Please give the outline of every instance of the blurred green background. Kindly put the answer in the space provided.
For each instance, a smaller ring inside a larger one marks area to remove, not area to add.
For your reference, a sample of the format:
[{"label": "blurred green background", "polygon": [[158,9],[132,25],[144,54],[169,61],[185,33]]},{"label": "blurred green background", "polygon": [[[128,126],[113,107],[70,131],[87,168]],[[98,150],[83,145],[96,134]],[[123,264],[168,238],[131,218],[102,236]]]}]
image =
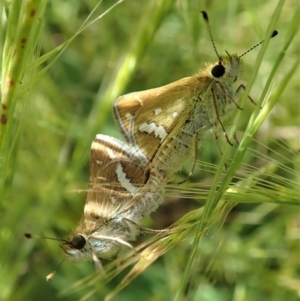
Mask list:
[{"label": "blurred green background", "polygon": [[[112,105],[117,96],[130,92],[157,87],[196,73],[207,62],[216,61],[209,35],[199,12],[204,9],[209,14],[212,33],[219,53],[242,53],[263,39],[278,3],[282,4],[276,25],[279,35],[270,41],[250,94],[254,100],[258,100],[274,65],[280,61],[268,95],[275,97],[277,103],[255,135],[233,180],[232,189],[221,199],[228,202],[229,208],[217,211],[211,230],[202,239],[184,291],[178,300],[224,301],[231,300],[300,300],[300,238],[299,197],[300,166],[299,154],[300,121],[299,22],[299,2],[295,0],[283,1],[180,1],[126,0],[74,37],[98,2],[94,0],[80,1],[49,0],[36,19],[36,42],[27,57],[18,79],[18,92],[12,100],[12,123],[4,136],[9,146],[1,149],[2,172],[1,177],[0,300],[78,300],[90,293],[86,300],[101,300],[121,282],[130,268],[124,270],[107,284],[101,282],[82,285],[76,281],[94,273],[93,263],[73,264],[65,261],[51,283],[47,283],[44,277],[58,266],[62,258],[58,243],[47,240],[25,240],[24,232],[53,237],[64,238],[77,224],[83,211],[89,174],[90,146],[97,132],[122,139],[113,120]],[[208,133],[203,142],[195,174],[182,186],[170,185],[165,201],[152,217],[145,221],[145,226],[160,229],[167,227],[192,210],[203,206],[221,157],[213,136]],[[174,300],[192,247],[193,239],[182,237],[167,252],[152,264],[117,295],[114,300],[128,300],[161,301]],[[15,1],[14,12],[9,1],[0,5],[2,12],[1,39],[2,47],[2,97],[5,89],[5,71],[11,67],[3,45],[9,45],[8,24],[18,33],[22,24],[12,18],[23,13],[22,7],[27,1]],[[259,51],[258,47],[244,57],[244,73],[237,82],[247,84]],[[238,135],[240,141],[254,107],[249,101],[243,109]],[[103,0],[87,23],[103,13],[117,2]],[[191,166],[186,166],[173,182],[178,182],[188,174]],[[60,53],[60,45],[72,37],[72,42]],[[75,289],[61,297],[61,292],[73,285]],[[236,150],[235,146],[230,149],[228,165]],[[227,144],[220,134],[221,150]],[[291,42],[286,51],[282,51],[290,38]],[[150,237],[142,237],[136,245]],[[37,60],[48,55],[47,60]]]}]

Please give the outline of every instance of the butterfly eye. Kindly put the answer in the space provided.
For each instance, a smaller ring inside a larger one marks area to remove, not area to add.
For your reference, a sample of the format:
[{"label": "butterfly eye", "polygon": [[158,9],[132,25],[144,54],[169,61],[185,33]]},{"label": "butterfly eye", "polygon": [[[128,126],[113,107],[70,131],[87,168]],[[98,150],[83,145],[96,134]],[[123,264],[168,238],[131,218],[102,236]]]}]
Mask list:
[{"label": "butterfly eye", "polygon": [[225,71],[225,67],[221,64],[221,61],[220,63],[214,66],[211,70],[211,74],[216,78],[218,78],[224,75]]},{"label": "butterfly eye", "polygon": [[72,247],[75,247],[73,248],[80,250],[78,249],[82,249],[85,246],[86,242],[85,238],[81,235],[78,234],[74,236],[71,242]]}]

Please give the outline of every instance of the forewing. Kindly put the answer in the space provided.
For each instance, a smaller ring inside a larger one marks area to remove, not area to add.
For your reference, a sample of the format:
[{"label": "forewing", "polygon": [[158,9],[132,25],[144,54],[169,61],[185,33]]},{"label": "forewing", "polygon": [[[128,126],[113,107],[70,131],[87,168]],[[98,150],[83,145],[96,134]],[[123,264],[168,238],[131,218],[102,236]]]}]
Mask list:
[{"label": "forewing", "polygon": [[193,77],[187,77],[165,86],[145,91],[131,93],[120,97],[116,102],[114,106],[115,117],[123,135],[128,142],[132,145],[139,148],[149,161],[152,159],[160,145],[168,138],[170,134],[182,126],[193,108],[193,98],[195,94],[195,86],[198,80]]}]

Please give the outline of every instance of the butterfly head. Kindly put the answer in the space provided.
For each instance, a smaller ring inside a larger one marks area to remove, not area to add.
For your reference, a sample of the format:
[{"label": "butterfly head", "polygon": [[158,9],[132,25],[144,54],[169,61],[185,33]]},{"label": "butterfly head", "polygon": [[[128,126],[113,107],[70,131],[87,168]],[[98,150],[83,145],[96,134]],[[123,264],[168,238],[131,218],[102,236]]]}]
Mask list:
[{"label": "butterfly head", "polygon": [[89,236],[79,233],[73,235],[71,239],[66,241],[61,247],[64,254],[69,260],[74,261],[82,261],[89,260],[93,259],[93,254],[103,259],[107,259],[113,257],[118,251],[117,243],[111,240],[103,239],[99,237],[91,235]]},{"label": "butterfly head", "polygon": [[86,220],[84,218],[77,228],[71,235],[69,239],[65,240],[61,247],[65,256],[72,261],[82,261],[91,259],[95,261],[95,258],[102,259],[111,259],[118,254],[122,246],[133,247],[126,241],[135,239],[139,232],[134,225],[129,225],[126,220],[116,218],[95,220],[95,218]]},{"label": "butterfly head", "polygon": [[220,59],[216,64],[209,66],[209,71],[212,77],[216,80],[220,82],[224,82],[229,83],[231,84],[235,82],[240,75],[242,71],[242,64],[241,59],[238,55],[234,54],[235,55],[231,55],[227,52],[227,56],[220,56]]}]

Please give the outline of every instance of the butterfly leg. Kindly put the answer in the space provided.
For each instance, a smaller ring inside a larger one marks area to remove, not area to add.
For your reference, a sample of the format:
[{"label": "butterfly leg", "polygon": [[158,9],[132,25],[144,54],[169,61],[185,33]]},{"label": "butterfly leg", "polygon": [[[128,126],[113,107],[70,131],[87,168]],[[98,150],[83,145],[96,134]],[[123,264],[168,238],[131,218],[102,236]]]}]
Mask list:
[{"label": "butterfly leg", "polygon": [[[225,97],[230,99],[235,105],[239,110],[243,110],[238,104],[231,96],[227,94],[220,83],[217,83],[217,85],[224,95]],[[245,86],[241,84],[236,91],[237,94],[239,90],[242,85],[245,89]]]},{"label": "butterfly leg", "polygon": [[171,230],[169,229],[156,230],[152,229],[143,227],[142,226],[138,224],[133,221],[126,218],[122,218],[129,223],[130,223],[136,227],[141,233],[163,233],[169,231]]},{"label": "butterfly leg", "polygon": [[[223,153],[219,143],[219,137],[216,131],[214,131],[214,134],[216,142],[220,155],[223,156]],[[228,167],[226,161],[225,164],[225,168],[227,171]]]},{"label": "butterfly leg", "polygon": [[234,139],[237,145],[239,144],[239,142],[236,135],[236,131],[234,134]]},{"label": "butterfly leg", "polygon": [[216,131],[214,131],[214,135],[218,149],[221,156],[223,155],[223,153],[219,143],[219,137]]},{"label": "butterfly leg", "polygon": [[[244,84],[239,84],[241,85],[237,88],[236,93],[239,93],[240,89],[241,90],[245,91],[246,87]],[[258,105],[257,104],[248,94],[248,98],[252,104],[253,103],[254,105]]]},{"label": "butterfly leg", "polygon": [[92,254],[92,258],[94,262],[96,271],[100,273],[101,274],[105,274],[105,272],[103,267],[101,261],[94,252]]},{"label": "butterfly leg", "polygon": [[214,92],[212,88],[211,91],[213,98],[213,102],[215,110],[216,116],[217,119],[221,126],[226,139],[228,143],[232,146],[233,146],[232,142],[230,141],[226,131],[221,121],[218,110],[216,103],[216,97]]},{"label": "butterfly leg", "polygon": [[195,140],[195,144],[194,142],[195,147],[194,151],[195,157],[194,155],[194,160],[192,168],[187,176],[184,180],[177,183],[177,185],[183,184],[183,183],[187,181],[194,172],[194,171],[196,164],[198,156],[198,132],[197,132],[194,138]]}]

